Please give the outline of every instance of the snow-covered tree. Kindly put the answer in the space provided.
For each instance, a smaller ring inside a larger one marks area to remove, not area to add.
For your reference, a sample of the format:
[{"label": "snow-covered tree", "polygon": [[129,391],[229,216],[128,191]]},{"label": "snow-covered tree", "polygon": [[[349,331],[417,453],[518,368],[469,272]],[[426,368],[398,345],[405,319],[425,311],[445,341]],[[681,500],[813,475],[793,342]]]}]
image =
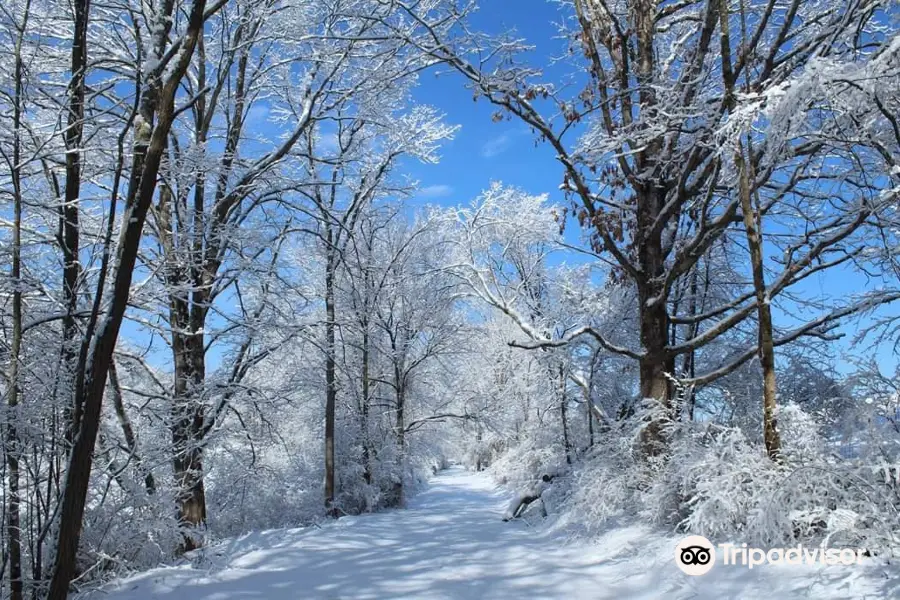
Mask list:
[{"label": "snow-covered tree", "polygon": [[[830,64],[852,65],[865,90],[890,76],[874,66],[892,61],[896,33],[881,0],[850,4],[722,0],[662,3],[634,0],[615,3],[577,0],[563,2],[561,33],[568,45],[568,57],[553,68],[558,76],[568,65],[573,80],[585,82],[581,88],[547,79],[541,66],[528,63],[527,41],[509,36],[491,37],[460,26],[447,36],[423,21],[435,11],[452,18],[465,2],[396,3],[431,35],[419,47],[454,68],[476,93],[497,107],[497,119],[519,119],[552,149],[564,176],[560,189],[571,199],[568,208],[589,237],[587,251],[613,263],[615,276],[635,288],[638,303],[639,347],[615,347],[640,363],[640,396],[657,401],[671,415],[677,358],[704,347],[758,313],[760,298],[746,282],[734,283],[721,303],[695,315],[672,315],[673,293],[717,247],[738,242],[742,217],[738,156],[746,156],[747,197],[758,198],[758,213],[764,230],[768,221],[793,232],[772,241],[777,249],[764,265],[773,271],[760,292],[765,301],[774,302],[812,274],[852,262],[867,247],[867,225],[895,201],[890,168],[875,144],[843,135],[844,120],[820,91],[813,93],[826,55]],[[820,335],[840,319],[875,303],[897,300],[894,290],[847,302],[789,330],[774,332],[769,346],[777,347],[807,335]],[[681,380],[683,385],[703,385],[734,371],[758,354],[758,342],[726,361]],[[651,422],[645,433],[645,452],[650,456],[662,450],[661,423]],[[697,324],[690,336],[672,336],[672,326]],[[572,334],[598,336],[598,331],[577,328]],[[855,176],[861,167],[873,176],[861,180]],[[767,425],[774,433],[776,425],[768,407]]]}]

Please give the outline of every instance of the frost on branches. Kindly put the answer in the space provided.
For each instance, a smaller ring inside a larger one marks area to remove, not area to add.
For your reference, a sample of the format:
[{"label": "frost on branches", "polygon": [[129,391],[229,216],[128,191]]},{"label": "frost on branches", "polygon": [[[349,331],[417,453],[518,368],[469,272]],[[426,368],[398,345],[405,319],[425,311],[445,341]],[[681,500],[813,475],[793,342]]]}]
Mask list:
[{"label": "frost on branches", "polygon": [[[502,25],[531,17],[466,0],[185,0],[180,2],[13,0],[0,9],[0,433],[2,437],[0,598],[65,597],[124,572],[179,560],[203,562],[209,542],[263,528],[315,526],[367,512],[404,508],[434,473],[454,462],[490,474],[517,494],[507,516],[595,535],[625,518],[668,530],[761,544],[820,543],[864,547],[881,558],[897,549],[900,430],[899,344],[900,32],[896,2],[884,0],[561,0],[546,3],[557,24],[546,38],[526,39]],[[536,190],[498,181],[492,161],[440,162],[492,126],[479,118],[486,104],[494,122],[512,121],[534,140],[515,149],[523,167],[551,177]],[[435,73],[477,103],[475,110],[428,106]],[[436,172],[461,185],[419,185]],[[423,202],[436,189],[449,193],[436,207]],[[455,189],[484,190],[461,198]]]}]

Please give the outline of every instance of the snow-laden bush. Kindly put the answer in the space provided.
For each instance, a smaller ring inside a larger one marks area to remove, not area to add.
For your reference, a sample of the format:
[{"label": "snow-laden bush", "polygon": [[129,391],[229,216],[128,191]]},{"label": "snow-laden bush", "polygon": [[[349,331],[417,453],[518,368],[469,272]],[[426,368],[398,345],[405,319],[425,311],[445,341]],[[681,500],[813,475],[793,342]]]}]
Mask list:
[{"label": "snow-laden bush", "polygon": [[538,481],[544,474],[555,474],[560,468],[560,455],[557,449],[533,443],[532,439],[517,448],[515,452],[509,452],[504,454],[491,465],[492,474],[501,483],[514,488],[527,487]]},{"label": "snow-laden bush", "polygon": [[[670,482],[681,498],[678,528],[711,537],[740,539],[753,543],[775,545],[800,540],[825,541],[875,549],[894,546],[893,530],[900,523],[894,503],[896,499],[894,491],[877,480],[865,460],[845,460],[831,453],[813,418],[795,405],[787,405],[778,412],[783,443],[781,463],[770,461],[761,442],[750,440],[742,431],[732,428],[709,429],[702,434],[695,430],[680,437],[664,470]],[[653,507],[661,494],[653,494],[646,501]]]},{"label": "snow-laden bush", "polygon": [[120,483],[128,490],[128,496],[117,483],[109,482],[104,473],[92,474],[93,489],[104,492],[91,494],[85,514],[81,551],[78,563],[79,570],[89,577],[108,578],[123,570],[156,564],[170,557],[172,550],[181,541],[174,513],[170,508],[174,503],[171,489],[162,485],[157,489],[155,498],[150,496],[140,486],[140,482],[131,481],[125,475],[120,476]]},{"label": "snow-laden bush", "polygon": [[[617,422],[598,436],[598,443],[544,494],[558,510],[554,525],[590,536],[601,533],[613,519],[627,518],[648,521],[678,531],[703,535],[713,539],[763,545],[784,545],[798,541],[862,547],[877,552],[898,546],[894,532],[900,527],[899,509],[900,469],[870,455],[850,459],[840,457],[822,433],[815,419],[796,405],[785,405],[778,414],[783,447],[780,463],[768,458],[761,439],[736,427],[727,427],[708,422],[669,422],[664,428],[666,452],[650,459],[639,455],[639,441],[650,416],[646,407],[628,419]],[[499,462],[511,483],[536,478],[541,449],[529,445],[510,452]]]},{"label": "snow-laden bush", "polygon": [[310,483],[322,480],[321,466],[293,448],[274,447],[270,452],[258,451],[255,460],[244,456],[233,447],[229,453],[221,452],[211,453],[210,474],[207,478],[208,533],[213,539],[242,534],[248,531],[281,527],[296,527],[308,524],[321,515],[322,509],[321,493]]}]

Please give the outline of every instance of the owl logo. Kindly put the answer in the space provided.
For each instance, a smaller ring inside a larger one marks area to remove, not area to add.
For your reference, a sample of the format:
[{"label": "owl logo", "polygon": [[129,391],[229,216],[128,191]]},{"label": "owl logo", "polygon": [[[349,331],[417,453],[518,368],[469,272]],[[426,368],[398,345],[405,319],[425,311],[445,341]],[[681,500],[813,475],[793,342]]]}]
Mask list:
[{"label": "owl logo", "polygon": [[715,563],[715,552],[713,544],[703,536],[689,536],[679,542],[675,549],[675,561],[677,565],[682,571],[688,575],[695,576],[703,575],[710,571]]}]

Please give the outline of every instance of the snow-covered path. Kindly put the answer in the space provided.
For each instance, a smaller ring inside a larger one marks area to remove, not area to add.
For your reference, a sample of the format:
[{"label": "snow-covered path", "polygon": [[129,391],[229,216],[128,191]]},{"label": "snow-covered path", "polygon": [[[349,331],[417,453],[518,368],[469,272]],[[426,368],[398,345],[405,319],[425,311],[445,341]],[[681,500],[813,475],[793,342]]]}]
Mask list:
[{"label": "snow-covered path", "polygon": [[428,489],[411,500],[408,509],[341,519],[325,527],[257,532],[209,549],[204,565],[160,568],[111,584],[88,596],[92,600],[174,600],[423,599],[508,599],[531,598],[590,599],[619,598],[741,598],[746,600],[781,598],[882,598],[900,595],[898,584],[869,569],[834,567],[815,569],[768,567],[764,569],[718,568],[703,577],[688,577],[679,571],[672,560],[676,540],[633,527],[614,529],[597,543],[568,544],[548,534],[537,533],[523,522],[504,523],[500,520],[511,496],[495,486],[487,475],[454,468],[435,476]]}]

